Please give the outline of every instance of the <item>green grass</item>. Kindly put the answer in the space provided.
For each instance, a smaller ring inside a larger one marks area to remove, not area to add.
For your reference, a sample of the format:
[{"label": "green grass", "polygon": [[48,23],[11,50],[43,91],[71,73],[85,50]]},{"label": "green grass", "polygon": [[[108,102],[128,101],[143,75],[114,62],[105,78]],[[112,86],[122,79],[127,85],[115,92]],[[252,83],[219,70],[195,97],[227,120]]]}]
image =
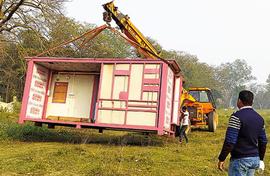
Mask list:
[{"label": "green grass", "polygon": [[[0,112],[0,175],[63,175],[67,176],[72,175],[154,175],[175,175],[199,176],[214,175],[228,175],[224,172],[217,171],[217,158],[223,143],[224,135],[226,129],[228,118],[231,112],[219,110],[219,126],[216,133],[210,133],[203,129],[198,130],[194,130],[188,135],[191,143],[180,145],[177,139],[152,135],[147,136],[136,133],[105,131],[101,135],[95,130],[84,129],[64,128],[49,129],[36,127],[32,124],[18,125],[16,122],[18,115]],[[266,168],[265,175],[270,175],[270,150],[268,150],[266,155],[265,162]],[[270,117],[270,111],[267,110],[259,112],[265,117],[268,135],[269,133]],[[228,166],[228,158],[225,165]]]}]

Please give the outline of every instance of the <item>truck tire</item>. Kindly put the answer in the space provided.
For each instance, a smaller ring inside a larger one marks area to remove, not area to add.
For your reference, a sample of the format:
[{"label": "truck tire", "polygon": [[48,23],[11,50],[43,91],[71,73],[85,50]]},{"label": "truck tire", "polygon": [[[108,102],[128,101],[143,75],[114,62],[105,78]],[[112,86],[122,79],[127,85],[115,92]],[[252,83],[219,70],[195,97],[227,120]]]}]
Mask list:
[{"label": "truck tire", "polygon": [[217,127],[218,119],[216,118],[218,118],[216,113],[217,112],[213,111],[209,113],[208,116],[208,130],[211,132],[215,132]]}]

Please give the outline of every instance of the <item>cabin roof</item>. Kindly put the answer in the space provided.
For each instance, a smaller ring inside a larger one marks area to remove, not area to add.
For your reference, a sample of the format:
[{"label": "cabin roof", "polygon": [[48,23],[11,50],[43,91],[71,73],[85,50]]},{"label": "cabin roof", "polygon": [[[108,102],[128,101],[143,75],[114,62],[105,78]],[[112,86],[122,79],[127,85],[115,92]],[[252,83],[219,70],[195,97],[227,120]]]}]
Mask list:
[{"label": "cabin roof", "polygon": [[99,70],[100,66],[99,63],[162,63],[168,64],[175,74],[180,74],[181,70],[179,66],[176,61],[171,59],[167,59],[167,63],[163,61],[159,60],[155,60],[138,58],[78,58],[58,57],[26,57],[27,62],[28,61],[32,60],[35,62],[39,62],[39,64],[51,69],[58,70],[62,70],[83,71],[89,71],[87,70],[95,71]]}]

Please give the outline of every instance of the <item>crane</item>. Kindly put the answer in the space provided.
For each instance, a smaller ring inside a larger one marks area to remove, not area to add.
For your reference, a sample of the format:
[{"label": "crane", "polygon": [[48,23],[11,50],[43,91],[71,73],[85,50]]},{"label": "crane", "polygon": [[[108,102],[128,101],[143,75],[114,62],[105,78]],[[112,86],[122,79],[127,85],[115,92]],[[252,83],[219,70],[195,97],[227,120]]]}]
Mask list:
[{"label": "crane", "polygon": [[[218,116],[216,112],[216,108],[210,88],[201,87],[199,88],[189,88],[188,91],[184,89],[180,98],[180,102],[181,106],[187,106],[188,110],[189,110],[190,114],[191,125],[198,126],[203,126],[207,125],[209,131],[214,132],[216,129],[218,122]],[[119,11],[117,7],[114,5],[114,1],[112,1],[102,5],[105,10],[103,14],[103,20],[109,25],[113,18],[116,23],[122,32],[131,40],[136,43],[139,47],[138,52],[143,55],[148,59],[159,59],[166,60],[161,58],[160,53],[155,48],[139,30],[135,26],[131,21],[128,15],[125,15]]]},{"label": "crane", "polygon": [[138,51],[139,53],[143,55],[147,58],[157,59],[160,58],[160,52],[158,52],[155,48],[146,38],[135,26],[131,21],[128,15],[125,15],[118,10],[118,7],[115,6],[113,1],[110,2],[105,4],[104,3],[103,7],[105,11],[103,14],[103,19],[109,26],[112,19],[113,19],[119,27],[122,32],[131,40],[137,43],[140,47]]}]

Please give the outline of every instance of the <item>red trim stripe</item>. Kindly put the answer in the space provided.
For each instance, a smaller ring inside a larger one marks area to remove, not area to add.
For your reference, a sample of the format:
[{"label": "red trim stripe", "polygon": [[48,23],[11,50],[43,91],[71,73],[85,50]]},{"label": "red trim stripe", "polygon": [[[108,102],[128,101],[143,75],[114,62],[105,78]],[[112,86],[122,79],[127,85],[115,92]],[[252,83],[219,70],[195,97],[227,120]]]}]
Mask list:
[{"label": "red trim stripe", "polygon": [[159,88],[160,90],[159,86],[143,86],[143,91],[146,92],[159,92]]},{"label": "red trim stripe", "polygon": [[161,71],[159,69],[144,69],[144,74],[157,74]]},{"label": "red trim stripe", "polygon": [[145,79],[143,80],[144,84],[159,84],[160,83],[160,79]]},{"label": "red trim stripe", "polygon": [[124,75],[122,76],[126,76],[130,75],[130,71],[128,70],[115,70],[114,73],[114,75],[120,76]]}]

